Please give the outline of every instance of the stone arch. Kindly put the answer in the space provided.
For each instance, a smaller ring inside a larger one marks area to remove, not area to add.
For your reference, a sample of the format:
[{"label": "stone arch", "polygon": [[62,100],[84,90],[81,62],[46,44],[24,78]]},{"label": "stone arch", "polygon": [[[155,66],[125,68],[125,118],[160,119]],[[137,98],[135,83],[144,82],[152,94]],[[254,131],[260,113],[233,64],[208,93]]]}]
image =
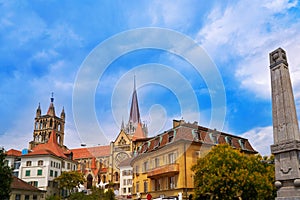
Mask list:
[{"label": "stone arch", "polygon": [[88,174],[87,179],[87,189],[91,189],[92,188],[93,176],[90,174]]}]

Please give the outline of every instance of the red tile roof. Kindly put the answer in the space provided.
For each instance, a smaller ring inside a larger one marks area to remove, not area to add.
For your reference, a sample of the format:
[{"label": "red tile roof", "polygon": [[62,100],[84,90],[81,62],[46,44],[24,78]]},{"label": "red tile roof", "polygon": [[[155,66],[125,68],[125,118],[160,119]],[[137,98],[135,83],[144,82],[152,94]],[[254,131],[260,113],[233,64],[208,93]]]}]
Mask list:
[{"label": "red tile roof", "polygon": [[66,156],[72,152],[69,150],[63,149],[62,147],[58,145],[57,141],[56,134],[55,130],[53,130],[47,143],[39,144],[32,149],[32,151],[25,155],[23,156],[41,155],[52,155],[63,158],[68,159],[68,156]]},{"label": "red tile roof", "polygon": [[8,156],[21,156],[22,154],[22,152],[18,150],[12,149],[11,149],[7,151],[6,154]]},{"label": "red tile roof", "polygon": [[[200,126],[194,123],[186,123],[183,121],[180,125],[161,134],[160,134],[144,143],[138,148],[137,153],[140,154],[152,151],[154,151],[171,143],[182,140],[193,142],[203,143],[212,145],[219,144],[223,144],[228,143],[228,140],[231,140],[231,146],[238,149],[251,153],[257,153],[253,148],[248,140],[244,138],[226,133],[213,130]],[[169,143],[169,137],[171,136],[174,138]]]},{"label": "red tile roof", "polygon": [[11,184],[11,189],[23,190],[30,191],[38,191],[42,192],[44,191],[40,190],[37,188],[18,178],[15,176],[13,176],[13,180]]},{"label": "red tile roof", "polygon": [[94,158],[108,156],[110,155],[110,145],[106,145],[104,146],[100,146],[84,148],[72,149],[71,150],[73,153],[73,157],[76,161],[76,159],[91,158],[96,157]]}]

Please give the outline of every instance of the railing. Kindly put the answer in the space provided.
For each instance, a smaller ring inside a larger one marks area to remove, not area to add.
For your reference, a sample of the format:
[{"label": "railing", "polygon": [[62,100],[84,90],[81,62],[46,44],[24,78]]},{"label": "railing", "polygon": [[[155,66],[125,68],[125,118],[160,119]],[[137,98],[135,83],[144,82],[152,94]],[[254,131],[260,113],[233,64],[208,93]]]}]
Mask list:
[{"label": "railing", "polygon": [[149,178],[157,176],[172,174],[176,174],[179,173],[179,164],[177,163],[173,163],[175,164],[162,165],[164,166],[157,167],[153,169],[148,171],[147,173],[147,177]]}]

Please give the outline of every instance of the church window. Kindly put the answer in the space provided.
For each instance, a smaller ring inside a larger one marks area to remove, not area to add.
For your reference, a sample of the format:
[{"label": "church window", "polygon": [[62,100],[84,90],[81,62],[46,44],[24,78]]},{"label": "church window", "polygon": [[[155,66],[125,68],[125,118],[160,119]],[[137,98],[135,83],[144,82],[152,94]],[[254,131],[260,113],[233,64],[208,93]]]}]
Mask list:
[{"label": "church window", "polygon": [[119,180],[119,176],[118,172],[115,172],[115,181],[118,182]]},{"label": "church window", "polygon": [[39,176],[42,175],[42,169],[38,169],[37,172],[38,177]]},{"label": "church window", "polygon": [[35,124],[35,129],[38,130],[39,128],[39,123],[37,121]]},{"label": "church window", "polygon": [[43,160],[39,160],[38,162],[38,166],[43,166]]},{"label": "church window", "polygon": [[103,183],[106,183],[106,177],[107,176],[103,175]]},{"label": "church window", "polygon": [[50,127],[52,128],[53,123],[51,118],[50,120]]},{"label": "church window", "polygon": [[25,172],[25,176],[30,176],[30,170],[26,170]]},{"label": "church window", "polygon": [[26,164],[26,166],[31,166],[32,164],[32,162],[31,161],[27,161]]},{"label": "church window", "polygon": [[58,131],[61,131],[61,124],[59,122],[58,127]]}]

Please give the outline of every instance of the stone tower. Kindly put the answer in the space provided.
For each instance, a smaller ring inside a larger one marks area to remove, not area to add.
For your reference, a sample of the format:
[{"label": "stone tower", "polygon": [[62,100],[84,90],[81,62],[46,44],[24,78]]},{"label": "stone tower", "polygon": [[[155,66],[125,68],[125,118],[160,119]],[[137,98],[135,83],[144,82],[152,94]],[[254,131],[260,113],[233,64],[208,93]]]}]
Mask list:
[{"label": "stone tower", "polygon": [[54,99],[52,94],[52,96],[50,100],[50,104],[46,115],[41,115],[41,111],[40,104],[38,107],[36,111],[35,123],[34,124],[33,139],[34,140],[29,143],[29,149],[31,149],[37,145],[39,144],[46,143],[50,137],[51,134],[54,129],[57,137],[57,141],[60,146],[64,146],[64,133],[65,119],[65,115],[64,108],[63,108],[61,113],[60,118],[55,115]]},{"label": "stone tower", "polygon": [[296,112],[294,99],[290,77],[286,53],[283,49],[279,48],[278,49],[270,53],[270,66],[271,76],[272,98],[273,131],[274,145],[271,145],[271,151],[275,157],[275,177],[276,181],[275,184],[278,190],[277,193],[277,199],[300,199],[300,158],[299,160],[300,152],[300,137],[297,117]]}]

